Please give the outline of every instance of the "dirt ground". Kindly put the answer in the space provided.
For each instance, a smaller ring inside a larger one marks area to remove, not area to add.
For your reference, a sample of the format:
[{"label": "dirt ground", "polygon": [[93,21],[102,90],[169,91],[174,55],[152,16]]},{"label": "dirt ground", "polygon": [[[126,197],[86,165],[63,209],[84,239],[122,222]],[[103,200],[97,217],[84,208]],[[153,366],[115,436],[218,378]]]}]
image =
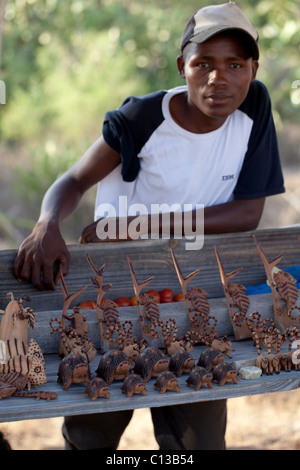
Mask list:
[{"label": "dirt ground", "polygon": [[[237,398],[228,400],[228,421],[226,437],[227,449],[276,450],[300,450],[300,391],[280,392],[272,394]],[[5,423],[0,423],[0,430],[6,437],[14,450],[49,450],[64,449],[64,444],[61,432],[63,418],[53,418],[40,420]],[[286,186],[287,190],[286,194],[273,197],[267,201],[260,228],[272,228],[300,223],[300,190],[299,181],[300,175],[298,171],[289,170],[285,172]],[[119,450],[156,450],[158,447],[153,435],[153,431],[150,413],[148,409],[136,410],[133,417],[122,438],[119,446]]]}]

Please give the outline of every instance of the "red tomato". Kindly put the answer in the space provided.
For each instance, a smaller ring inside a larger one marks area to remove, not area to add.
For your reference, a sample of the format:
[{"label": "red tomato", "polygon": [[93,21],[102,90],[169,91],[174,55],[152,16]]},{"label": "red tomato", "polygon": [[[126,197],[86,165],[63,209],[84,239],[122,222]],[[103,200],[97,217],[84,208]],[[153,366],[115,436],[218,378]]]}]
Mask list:
[{"label": "red tomato", "polygon": [[173,300],[176,302],[181,302],[185,300],[184,295],[181,291],[180,293],[178,293],[175,295]]},{"label": "red tomato", "polygon": [[151,295],[155,297],[155,298],[154,302],[156,303],[160,303],[160,295],[158,291],[152,289],[152,290],[147,291],[146,293]]},{"label": "red tomato", "polygon": [[119,307],[130,306],[131,306],[131,300],[127,297],[120,297],[114,300],[114,301]]},{"label": "red tomato", "polygon": [[160,292],[160,303],[168,303],[173,301],[174,294],[172,290],[168,288],[166,288],[161,291]]},{"label": "red tomato", "polygon": [[85,301],[80,304],[80,310],[96,309],[97,305],[96,302],[92,301]]},{"label": "red tomato", "polygon": [[[132,296],[134,297],[131,297],[130,301],[132,306],[136,306],[137,304],[137,300],[136,296]],[[140,300],[141,302],[141,297]]]}]

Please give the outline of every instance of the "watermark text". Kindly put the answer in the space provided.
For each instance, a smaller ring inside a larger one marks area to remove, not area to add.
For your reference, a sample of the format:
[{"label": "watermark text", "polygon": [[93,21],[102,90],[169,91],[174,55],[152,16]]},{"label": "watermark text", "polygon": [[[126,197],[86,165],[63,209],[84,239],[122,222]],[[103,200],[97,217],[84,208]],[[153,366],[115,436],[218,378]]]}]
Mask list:
[{"label": "watermark text", "polygon": [[185,237],[186,242],[185,246],[186,250],[198,250],[202,248],[204,243],[204,204],[196,204],[196,206],[189,204],[182,205],[175,203],[169,206],[167,203],[157,204],[151,204],[150,212],[145,204],[138,203],[127,206],[127,196],[119,196],[118,206],[117,210],[112,204],[101,204],[97,209],[97,215],[99,219],[96,230],[97,237],[101,240],[115,240],[160,239],[158,238],[167,239],[173,238],[178,239]]}]

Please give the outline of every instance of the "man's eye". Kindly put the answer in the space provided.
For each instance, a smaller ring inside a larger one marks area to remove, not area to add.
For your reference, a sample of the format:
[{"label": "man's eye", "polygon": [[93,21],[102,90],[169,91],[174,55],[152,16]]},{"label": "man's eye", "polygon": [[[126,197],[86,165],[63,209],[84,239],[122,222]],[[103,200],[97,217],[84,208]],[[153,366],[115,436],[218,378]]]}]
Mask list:
[{"label": "man's eye", "polygon": [[241,68],[241,64],[236,63],[232,63],[230,66],[230,68],[237,69]]},{"label": "man's eye", "polygon": [[209,67],[209,64],[206,62],[200,62],[199,64],[198,62],[198,67],[201,68],[205,68]]}]

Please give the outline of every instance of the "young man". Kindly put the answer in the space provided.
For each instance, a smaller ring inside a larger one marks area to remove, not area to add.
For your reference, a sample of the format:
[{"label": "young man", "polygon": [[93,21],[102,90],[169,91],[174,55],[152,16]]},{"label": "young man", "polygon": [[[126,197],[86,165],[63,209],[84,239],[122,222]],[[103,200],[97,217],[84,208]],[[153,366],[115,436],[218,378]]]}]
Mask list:
[{"label": "young man", "polygon": [[[20,280],[30,281],[39,288],[54,288],[53,263],[58,260],[65,274],[68,270],[69,254],[59,229],[60,222],[74,210],[84,192],[95,184],[99,184],[95,210],[96,222],[83,231],[82,242],[99,241],[96,229],[101,203],[110,203],[117,208],[119,195],[126,196],[128,208],[133,203],[142,203],[150,210],[152,204],[193,204],[192,215],[197,204],[204,204],[204,233],[209,234],[250,230],[256,228],[262,214],[265,198],[284,191],[283,181],[269,97],[264,85],[255,80],[258,67],[258,33],[234,2],[199,9],[188,22],[182,36],[182,53],[177,59],[179,75],[187,81],[185,86],[166,91],[160,91],[140,98],[129,97],[119,109],[106,114],[102,135],[75,166],[59,179],[48,191],[43,202],[40,217],[32,233],[21,245],[14,267],[15,274]],[[162,449],[221,449],[225,448],[226,401],[212,402],[151,409],[156,438]],[[131,411],[125,412],[65,418],[64,434],[70,448],[116,448],[120,438],[132,415]]]}]

